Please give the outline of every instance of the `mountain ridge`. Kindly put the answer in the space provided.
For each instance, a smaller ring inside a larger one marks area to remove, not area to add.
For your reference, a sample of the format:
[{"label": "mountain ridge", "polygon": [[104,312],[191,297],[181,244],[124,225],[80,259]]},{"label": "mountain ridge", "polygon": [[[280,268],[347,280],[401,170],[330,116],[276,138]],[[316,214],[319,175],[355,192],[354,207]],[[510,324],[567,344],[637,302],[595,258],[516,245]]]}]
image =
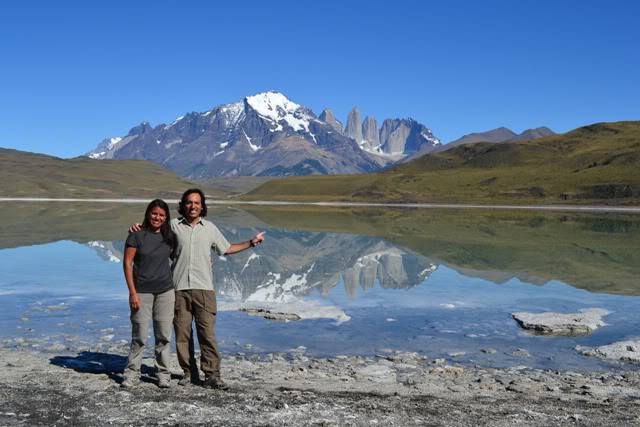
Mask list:
[{"label": "mountain ridge", "polygon": [[436,148],[433,152],[438,152],[445,151],[457,146],[462,145],[480,142],[501,143],[530,140],[557,134],[547,127],[543,126],[541,127],[527,129],[519,134],[506,127],[500,127],[487,131],[468,134],[446,144]]},{"label": "mountain ridge", "polygon": [[[360,141],[349,136],[348,126],[356,126],[362,135],[359,116],[343,129],[339,120],[326,108],[318,118],[310,109],[290,100],[281,93],[271,91],[245,97],[242,101],[221,105],[202,113],[192,112],[179,117],[170,124],[160,124],[153,127],[146,121],[132,128],[126,136],[105,139],[86,155],[98,159],[141,159],[154,161],[185,177],[196,178],[219,176],[260,176],[281,173],[283,177],[292,174],[349,174],[373,172],[385,167],[425,145],[440,144],[428,128],[411,119],[396,119],[405,132],[394,136],[393,145],[394,152],[389,155],[381,145],[368,150],[363,149]],[[316,145],[321,149],[306,153],[307,157],[293,158],[292,154],[287,152],[293,145],[286,146],[280,145],[281,155],[264,159],[265,148],[285,138],[303,145],[305,141]],[[411,132],[414,127],[419,130],[417,139]],[[404,137],[414,136],[411,141]],[[336,163],[335,155],[341,157]],[[288,159],[284,164],[282,158]]]}]

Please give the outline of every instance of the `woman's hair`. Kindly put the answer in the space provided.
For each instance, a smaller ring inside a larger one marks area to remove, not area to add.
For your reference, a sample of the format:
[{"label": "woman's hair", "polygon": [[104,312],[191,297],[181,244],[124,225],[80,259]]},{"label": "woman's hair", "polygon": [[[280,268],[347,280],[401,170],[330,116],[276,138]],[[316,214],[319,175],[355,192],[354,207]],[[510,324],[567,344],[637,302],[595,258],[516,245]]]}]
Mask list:
[{"label": "woman's hair", "polygon": [[202,211],[201,209],[200,217],[205,217],[207,214],[207,208],[205,200],[205,195],[201,190],[196,188],[192,188],[185,191],[182,196],[181,200],[179,203],[178,212],[182,217],[186,217],[186,209],[185,211],[187,201],[187,197],[192,194],[195,193],[199,194],[201,199],[201,205]]},{"label": "woman's hair", "polygon": [[171,229],[170,222],[170,212],[167,203],[160,199],[153,199],[149,204],[146,209],[143,221],[141,227],[142,229],[147,230],[150,228],[149,221],[149,217],[152,210],[157,207],[161,208],[165,212],[166,218],[165,222],[161,225],[160,229],[160,233],[162,234],[164,242],[166,242],[173,250],[176,239],[175,235]]}]

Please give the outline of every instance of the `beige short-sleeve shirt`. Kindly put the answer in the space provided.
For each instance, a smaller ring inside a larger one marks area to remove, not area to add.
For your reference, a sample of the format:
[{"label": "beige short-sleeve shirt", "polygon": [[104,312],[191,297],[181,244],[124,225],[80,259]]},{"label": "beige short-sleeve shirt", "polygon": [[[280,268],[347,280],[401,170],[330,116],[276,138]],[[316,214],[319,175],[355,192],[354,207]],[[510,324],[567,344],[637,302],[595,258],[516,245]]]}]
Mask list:
[{"label": "beige short-sleeve shirt", "polygon": [[212,269],[213,261],[211,255],[212,248],[218,255],[222,255],[229,249],[230,244],[214,224],[206,220],[202,219],[193,227],[183,218],[172,219],[170,225],[177,238],[175,257],[172,265],[173,279],[176,290],[190,290],[194,289],[213,290],[213,278]]}]

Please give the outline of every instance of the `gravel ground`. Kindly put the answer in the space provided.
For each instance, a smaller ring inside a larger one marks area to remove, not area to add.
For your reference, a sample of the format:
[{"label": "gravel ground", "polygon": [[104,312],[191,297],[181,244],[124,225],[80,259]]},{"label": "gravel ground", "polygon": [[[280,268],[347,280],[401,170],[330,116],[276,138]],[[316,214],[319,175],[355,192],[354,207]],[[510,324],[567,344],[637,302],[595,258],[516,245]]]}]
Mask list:
[{"label": "gravel ground", "polygon": [[[591,373],[555,372],[530,369],[525,366],[508,369],[492,369],[458,366],[441,359],[427,360],[413,353],[393,353],[370,358],[343,356],[327,359],[308,358],[302,349],[291,353],[254,356],[226,356],[223,366],[223,376],[232,389],[228,391],[209,390],[195,385],[180,387],[175,376],[171,389],[160,389],[155,386],[151,359],[145,359],[141,385],[131,389],[120,389],[120,373],[126,357],[121,354],[89,352],[61,355],[2,349],[0,353],[0,426],[94,426],[191,425],[260,426],[337,425],[504,426],[520,425],[537,426],[575,425],[585,426],[640,425],[640,372],[611,370]],[[180,372],[174,359],[173,371]]]}]

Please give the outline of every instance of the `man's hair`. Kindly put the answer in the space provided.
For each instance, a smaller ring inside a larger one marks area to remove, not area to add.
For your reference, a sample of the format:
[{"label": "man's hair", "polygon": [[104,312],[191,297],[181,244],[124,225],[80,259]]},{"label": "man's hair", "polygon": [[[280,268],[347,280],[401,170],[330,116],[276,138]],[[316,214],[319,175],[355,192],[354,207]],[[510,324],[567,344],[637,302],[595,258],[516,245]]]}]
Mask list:
[{"label": "man's hair", "polygon": [[183,194],[177,210],[182,217],[186,217],[186,209],[187,197],[192,194],[196,193],[200,195],[201,200],[201,204],[202,210],[199,217],[205,217],[207,214],[207,208],[205,200],[205,195],[201,190],[196,188],[192,188],[185,191]]}]

